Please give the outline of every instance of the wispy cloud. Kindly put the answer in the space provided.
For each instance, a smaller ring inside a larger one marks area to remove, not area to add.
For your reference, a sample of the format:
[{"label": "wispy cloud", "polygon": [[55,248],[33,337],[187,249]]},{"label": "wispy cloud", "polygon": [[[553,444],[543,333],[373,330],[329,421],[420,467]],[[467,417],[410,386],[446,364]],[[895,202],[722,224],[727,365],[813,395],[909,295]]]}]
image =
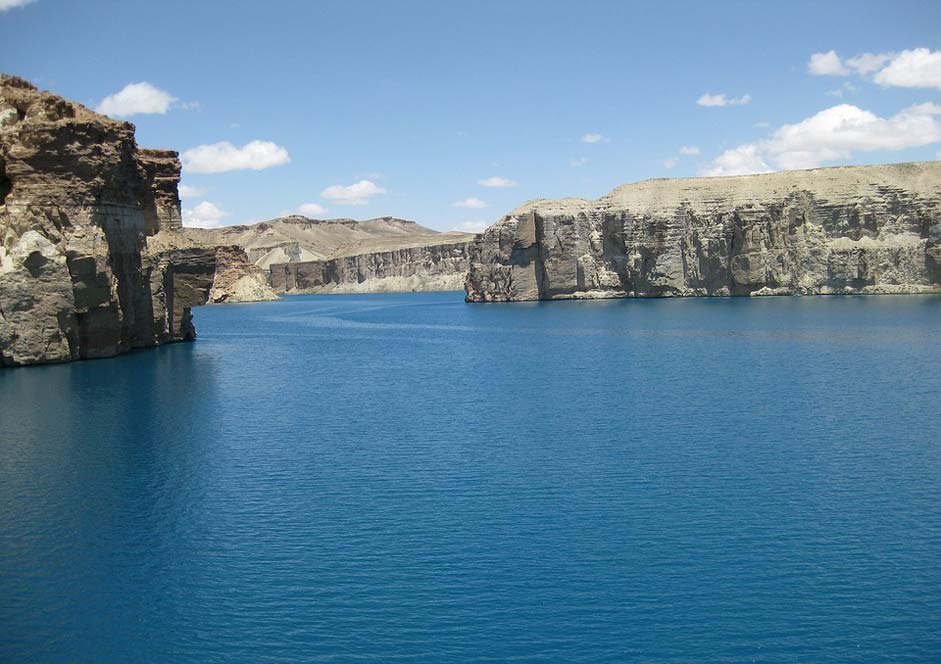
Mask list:
[{"label": "wispy cloud", "polygon": [[22,7],[37,1],[38,0],[0,0],[0,12],[4,12],[17,7]]},{"label": "wispy cloud", "polygon": [[591,144],[599,143],[604,142],[611,142],[608,138],[599,133],[587,133],[580,138],[580,141],[584,143]]},{"label": "wispy cloud", "polygon": [[668,169],[668,170],[673,168],[677,165],[678,161],[676,158],[668,158],[662,162],[664,168]]},{"label": "wispy cloud", "polygon": [[485,187],[498,188],[516,187],[518,183],[516,181],[506,178],[498,176],[494,176],[477,181],[478,184]]},{"label": "wispy cloud", "polygon": [[721,107],[747,104],[751,101],[751,97],[748,93],[736,98],[730,98],[725,93],[715,94],[705,93],[697,99],[696,103],[701,106],[708,107]]},{"label": "wispy cloud", "polygon": [[570,167],[575,168],[579,168],[585,165],[589,162],[589,159],[585,157],[574,159],[569,162]]},{"label": "wispy cloud", "polygon": [[318,203],[305,203],[298,206],[297,210],[299,214],[309,217],[315,217],[326,214],[328,210]]},{"label": "wispy cloud", "polygon": [[700,154],[700,148],[694,145],[692,146],[688,146],[684,145],[679,148],[679,152],[681,155],[692,156]]},{"label": "wispy cloud", "polygon": [[367,205],[372,197],[387,193],[385,188],[380,187],[370,180],[364,179],[347,186],[337,185],[333,185],[326,188],[321,192],[321,197],[341,205]]},{"label": "wispy cloud", "polygon": [[882,53],[863,53],[844,60],[833,50],[826,52],[812,54],[808,62],[808,72],[813,75],[822,76],[848,76],[852,75],[867,76],[871,74],[874,82],[885,87],[924,88],[941,89],[941,50],[933,51],[928,48],[915,48],[898,52]]},{"label": "wispy cloud", "polygon": [[463,231],[461,232],[478,233],[483,232],[487,227],[489,225],[487,221],[483,220],[464,221],[453,230]]},{"label": "wispy cloud", "polygon": [[480,209],[488,207],[488,204],[484,201],[475,197],[469,197],[452,204],[455,207],[470,209]]},{"label": "wispy cloud", "polygon": [[185,184],[180,184],[178,188],[179,194],[181,198],[195,198],[205,194],[206,190],[203,188],[192,186]]},{"label": "wispy cloud", "polygon": [[290,156],[285,148],[269,141],[254,140],[240,147],[235,146],[227,141],[198,146],[185,151],[180,155],[185,170],[194,173],[219,173],[238,170],[262,170],[290,162]]}]

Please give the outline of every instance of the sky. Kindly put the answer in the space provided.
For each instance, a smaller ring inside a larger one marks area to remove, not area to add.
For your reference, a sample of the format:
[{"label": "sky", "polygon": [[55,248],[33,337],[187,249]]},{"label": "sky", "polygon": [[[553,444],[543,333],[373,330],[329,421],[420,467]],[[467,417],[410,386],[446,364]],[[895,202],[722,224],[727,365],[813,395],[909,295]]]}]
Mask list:
[{"label": "sky", "polygon": [[398,216],[441,230],[479,230],[529,199],[575,196],[595,199],[621,184],[650,178],[724,175],[837,165],[941,159],[941,2],[772,2],[436,1],[350,0],[293,2],[0,0],[0,71],[21,76],[41,87],[136,125],[139,145],[180,150],[184,166],[181,190],[185,225],[217,226],[258,221],[296,212],[313,218]]}]

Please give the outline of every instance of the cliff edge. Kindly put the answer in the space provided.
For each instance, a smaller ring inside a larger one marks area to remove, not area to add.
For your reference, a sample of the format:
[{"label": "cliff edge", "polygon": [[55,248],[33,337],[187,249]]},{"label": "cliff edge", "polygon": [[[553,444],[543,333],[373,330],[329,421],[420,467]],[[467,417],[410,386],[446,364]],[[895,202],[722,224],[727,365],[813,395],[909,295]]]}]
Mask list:
[{"label": "cliff edge", "polygon": [[941,291],[941,162],[926,162],[871,166],[853,166],[730,177],[651,180],[622,186],[594,202],[582,199],[537,200],[524,204],[491,226],[472,243],[465,287],[469,302],[621,297],[772,295],[797,294],[918,293]]},{"label": "cliff edge", "polygon": [[195,338],[190,308],[205,303],[214,278],[216,257],[212,250],[176,242],[181,230],[180,203],[177,190],[181,167],[176,151],[138,149],[132,124],[111,119],[34,86],[20,78],[0,75],[0,367],[113,356],[128,350]]}]

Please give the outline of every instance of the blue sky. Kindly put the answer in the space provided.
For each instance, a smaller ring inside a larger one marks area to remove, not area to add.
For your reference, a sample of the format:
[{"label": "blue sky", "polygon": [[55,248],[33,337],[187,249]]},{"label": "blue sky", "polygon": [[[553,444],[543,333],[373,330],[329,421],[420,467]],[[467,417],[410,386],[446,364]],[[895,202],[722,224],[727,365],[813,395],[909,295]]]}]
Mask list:
[{"label": "blue sky", "polygon": [[941,148],[941,2],[513,2],[415,2],[371,1],[230,3],[202,0],[149,2],[37,0],[0,0],[0,70],[27,78],[43,88],[135,122],[140,145],[178,149],[184,154],[184,209],[189,223],[226,224],[260,220],[303,209],[311,216],[368,218],[388,214],[412,219],[438,229],[480,228],[529,198],[569,196],[596,197],[623,183],[649,178],[763,171],[819,165],[936,159]]}]

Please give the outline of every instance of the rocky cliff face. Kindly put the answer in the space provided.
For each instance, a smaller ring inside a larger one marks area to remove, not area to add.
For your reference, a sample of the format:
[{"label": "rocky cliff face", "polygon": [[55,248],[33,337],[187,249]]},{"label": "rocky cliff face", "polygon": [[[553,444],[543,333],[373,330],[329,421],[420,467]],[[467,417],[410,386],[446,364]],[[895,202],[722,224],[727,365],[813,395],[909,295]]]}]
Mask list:
[{"label": "rocky cliff face", "polygon": [[486,230],[472,245],[466,284],[468,302],[614,297],[938,292],[941,288],[941,162],[845,167],[747,176],[647,181],[623,186],[594,202],[580,199],[538,200],[525,204]]},{"label": "rocky cliff face", "polygon": [[239,246],[220,246],[215,248],[216,264],[216,271],[209,297],[209,302],[220,303],[256,302],[279,300],[278,296],[269,283],[267,273],[251,262]]},{"label": "rocky cliff face", "polygon": [[451,242],[400,248],[339,257],[326,260],[275,264],[270,267],[270,279],[275,291],[293,293],[326,293],[381,292],[431,290],[460,290],[468,265],[468,242],[463,238]]},{"label": "rocky cliff face", "polygon": [[111,356],[130,349],[195,338],[190,309],[206,301],[215,270],[215,253],[200,247],[176,247],[172,241],[180,228],[180,204],[176,189],[181,167],[175,152],[139,149],[134,140],[134,125],[97,115],[84,107],[43,91],[16,77],[2,76],[0,80],[0,366],[62,361]]}]

